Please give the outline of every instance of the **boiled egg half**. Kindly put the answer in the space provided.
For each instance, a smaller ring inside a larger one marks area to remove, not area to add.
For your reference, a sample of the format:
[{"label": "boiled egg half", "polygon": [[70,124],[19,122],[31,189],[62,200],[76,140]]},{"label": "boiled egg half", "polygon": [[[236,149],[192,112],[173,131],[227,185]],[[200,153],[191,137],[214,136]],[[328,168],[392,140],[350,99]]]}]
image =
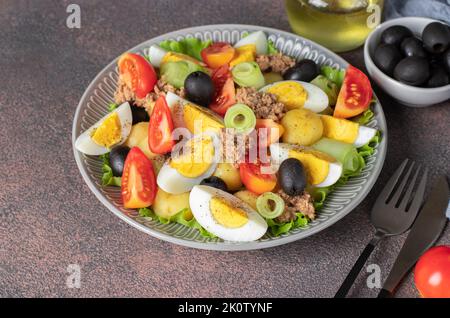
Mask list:
[{"label": "boiled egg half", "polygon": [[322,115],[321,120],[323,124],[323,135],[328,138],[352,144],[357,148],[361,147],[366,144],[376,135],[377,131],[376,129],[360,125],[357,123],[349,120],[337,118],[332,116],[326,115]]},{"label": "boiled egg half", "polygon": [[324,111],[328,106],[329,102],[327,94],[318,87],[312,84],[305,82],[288,80],[290,81],[280,81],[266,86],[261,89],[262,91],[273,94],[277,97],[277,100],[285,105],[288,110],[299,108],[305,108],[317,113]]},{"label": "boiled egg half", "polygon": [[267,38],[264,32],[262,31],[258,31],[251,33],[244,37],[240,40],[233,46],[236,48],[238,48],[250,45],[254,45],[256,49],[256,54],[260,55],[267,54],[268,48],[268,44]]},{"label": "boiled egg half", "polygon": [[203,134],[194,136],[185,142],[181,142],[177,144],[172,152],[171,158],[166,161],[159,172],[157,179],[157,183],[160,188],[166,192],[172,194],[178,194],[190,191],[194,186],[199,184],[202,180],[211,176],[216,169],[220,154],[220,139],[218,135],[208,134]]},{"label": "boiled egg half", "polygon": [[246,242],[258,240],[266,233],[268,226],[265,220],[252,208],[245,202],[229,193],[216,188],[202,185],[196,185],[190,193],[189,200],[190,207],[195,218],[206,230],[224,240],[236,242]]},{"label": "boiled egg half", "polygon": [[75,142],[76,149],[81,152],[88,155],[101,155],[109,152],[112,147],[124,143],[129,135],[132,127],[132,114],[130,106],[128,102],[126,102],[113,111],[106,115],[80,135]]},{"label": "boiled egg half", "polygon": [[187,55],[181,53],[173,52],[169,52],[157,45],[152,45],[149,49],[149,59],[151,64],[155,67],[159,68],[163,64],[169,62],[185,61],[189,61],[202,66],[202,63],[196,59]]},{"label": "boiled egg half", "polygon": [[166,102],[171,110],[173,122],[175,127],[186,127],[191,133],[196,134],[205,133],[203,132],[212,131],[217,133],[225,126],[222,118],[209,109],[195,104],[169,91],[166,95]]},{"label": "boiled egg half", "polygon": [[332,157],[322,152],[306,147],[284,143],[277,143],[270,145],[271,159],[275,168],[283,161],[289,158],[297,158],[303,165],[307,175],[308,183],[316,187],[325,187],[330,186],[337,182],[341,176],[343,171],[343,166]]}]

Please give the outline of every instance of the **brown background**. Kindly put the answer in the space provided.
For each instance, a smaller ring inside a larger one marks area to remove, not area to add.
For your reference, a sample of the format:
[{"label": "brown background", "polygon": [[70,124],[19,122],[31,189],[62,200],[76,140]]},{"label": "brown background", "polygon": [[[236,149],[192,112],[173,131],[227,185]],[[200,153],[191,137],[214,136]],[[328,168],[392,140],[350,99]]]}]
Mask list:
[{"label": "brown background", "polygon": [[[287,297],[331,297],[335,292],[373,232],[369,219],[370,208],[377,194],[397,165],[407,156],[429,166],[432,180],[439,174],[448,174],[450,109],[448,103],[425,109],[413,109],[395,103],[376,88],[386,114],[389,130],[389,145],[384,169],[372,192],[360,206],[337,224],[312,237],[285,246],[250,252],[222,253],[189,249],[155,239],[131,227],[112,215],[93,195],[83,181],[73,158],[71,139],[71,127],[76,106],[84,90],[96,74],[110,61],[124,51],[152,37],[181,28],[203,24],[236,23],[260,25],[289,30],[282,1],[181,0],[147,1],[76,1],[82,8],[82,29],[67,29],[65,7],[74,1],[25,1],[9,0],[0,2],[0,143],[1,148],[0,173],[2,184],[0,188],[0,297],[39,296],[141,296],[196,297],[200,296]],[[369,262],[379,264],[384,278],[404,240],[403,236],[389,239],[381,244]],[[68,289],[65,284],[68,264],[80,264],[82,272],[81,289]],[[366,288],[367,273],[362,274],[351,294],[357,297],[373,297],[378,291]],[[417,297],[411,274],[397,292],[400,297]],[[342,55],[351,63],[363,69],[362,49]],[[450,244],[450,231],[447,227],[440,244]]]}]

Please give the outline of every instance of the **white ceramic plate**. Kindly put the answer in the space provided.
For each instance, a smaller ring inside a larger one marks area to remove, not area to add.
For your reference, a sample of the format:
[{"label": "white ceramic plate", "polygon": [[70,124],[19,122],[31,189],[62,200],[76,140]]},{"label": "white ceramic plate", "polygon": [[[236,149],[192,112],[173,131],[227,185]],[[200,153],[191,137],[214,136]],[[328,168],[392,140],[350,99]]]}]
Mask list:
[{"label": "white ceramic plate", "polygon": [[[247,250],[271,247],[295,241],[319,232],[335,223],[354,209],[366,196],[375,182],[381,170],[385,157],[387,141],[387,129],[384,115],[381,105],[377,102],[374,109],[375,117],[367,126],[378,128],[381,132],[383,137],[374,154],[368,158],[366,167],[360,176],[350,179],[347,184],[338,188],[329,196],[323,209],[318,213],[318,217],[304,228],[294,230],[286,234],[277,237],[267,234],[258,241],[245,243],[235,243],[225,242],[219,239],[210,239],[202,237],[196,230],[175,223],[165,224],[139,217],[137,211],[123,208],[120,196],[120,189],[116,187],[105,187],[101,186],[102,164],[99,158],[87,156],[79,152],[74,148],[74,155],[80,171],[86,183],[98,199],[114,214],[134,227],[153,236],[173,243],[195,248],[226,251],[235,250]],[[130,50],[134,52],[147,53],[150,46],[167,39],[180,39],[186,37],[196,37],[203,40],[208,39],[236,43],[245,32],[250,32],[261,30],[274,42],[277,48],[285,54],[299,59],[306,58],[312,59],[320,64],[343,68],[349,64],[340,57],[327,49],[311,41],[293,34],[275,29],[248,25],[225,24],[195,27],[172,32],[152,39],[142,43]],[[116,65],[117,58],[103,69],[93,80],[81,98],[75,114],[72,133],[72,141],[73,145],[78,136],[108,112],[108,103],[112,102],[118,78]]]}]

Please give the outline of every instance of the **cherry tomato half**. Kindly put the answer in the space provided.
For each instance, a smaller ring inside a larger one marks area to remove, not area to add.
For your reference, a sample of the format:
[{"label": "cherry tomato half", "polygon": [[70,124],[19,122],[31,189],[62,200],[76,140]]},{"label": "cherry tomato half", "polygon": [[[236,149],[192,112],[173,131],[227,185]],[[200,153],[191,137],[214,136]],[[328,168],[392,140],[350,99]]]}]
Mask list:
[{"label": "cherry tomato half", "polygon": [[157,100],[153,108],[152,113],[150,117],[150,121],[148,131],[148,141],[150,150],[154,153],[159,154],[165,154],[171,151],[175,143],[172,137],[173,127],[173,123],[170,110],[168,106],[164,96],[160,96]]},{"label": "cherry tomato half", "polygon": [[334,112],[334,117],[343,118],[348,118],[356,116],[362,113],[369,108],[370,102],[373,94],[370,82],[367,76],[361,71],[353,66],[349,65],[346,72],[342,86],[340,90]]},{"label": "cherry tomato half", "polygon": [[[257,119],[255,129],[257,130],[258,138],[258,146],[263,147],[267,147],[273,143],[277,142],[280,138],[284,132],[284,127],[271,119]],[[261,138],[265,132],[266,134],[265,138]],[[264,127],[266,130],[264,131]]]},{"label": "cherry tomato half", "polygon": [[145,58],[138,54],[132,53],[124,53],[119,59],[118,63],[119,71],[120,75],[124,77],[126,82],[131,82],[131,87],[137,98],[143,98],[152,91],[157,81],[157,76],[155,71],[152,66]]},{"label": "cherry tomato half", "polygon": [[215,69],[225,64],[228,64],[233,58],[235,54],[235,50],[230,44],[223,42],[217,42],[206,48],[201,51],[201,56],[203,60],[210,68]]},{"label": "cherry tomato half", "polygon": [[239,167],[240,175],[242,182],[247,189],[257,194],[260,194],[271,191],[275,188],[277,181],[275,174],[269,173],[270,174],[265,173],[261,168],[269,168],[269,165],[266,165],[258,163],[242,163]]},{"label": "cherry tomato half", "polygon": [[213,72],[211,77],[214,83],[215,91],[213,102],[209,106],[210,109],[222,116],[224,116],[229,107],[230,107],[236,103],[235,94],[235,89],[234,84],[228,64],[225,64],[218,68]]},{"label": "cherry tomato half", "polygon": [[122,176],[121,193],[123,203],[125,208],[142,208],[150,206],[153,202],[157,191],[156,179],[152,163],[138,147],[133,147],[129,152],[126,159]]}]

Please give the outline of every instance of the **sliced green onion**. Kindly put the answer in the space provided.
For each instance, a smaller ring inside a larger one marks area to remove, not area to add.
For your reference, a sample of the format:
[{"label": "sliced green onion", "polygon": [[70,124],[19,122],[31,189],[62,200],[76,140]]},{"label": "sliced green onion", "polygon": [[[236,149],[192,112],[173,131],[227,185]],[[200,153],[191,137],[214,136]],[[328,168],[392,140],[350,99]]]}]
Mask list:
[{"label": "sliced green onion", "polygon": [[333,157],[343,165],[343,174],[347,176],[351,176],[358,175],[365,166],[365,161],[353,145],[339,141],[327,138],[322,138],[312,146],[315,149],[325,153]]},{"label": "sliced green onion", "polygon": [[225,126],[228,128],[234,128],[239,133],[244,133],[254,129],[256,125],[256,117],[252,109],[248,106],[244,104],[236,104],[229,108],[226,113],[224,119]]},{"label": "sliced green onion", "polygon": [[283,199],[278,195],[274,193],[270,192],[266,192],[261,195],[257,198],[256,205],[259,214],[265,218],[269,219],[273,219],[279,216],[284,212],[285,204]]},{"label": "sliced green onion", "polygon": [[165,63],[161,65],[160,70],[161,76],[164,76],[164,79],[170,84],[177,88],[180,88],[184,86],[184,82],[187,76],[191,73],[197,71],[203,71],[202,67],[190,61],[181,60],[183,61],[169,62]]},{"label": "sliced green onion", "polygon": [[253,87],[258,89],[264,86],[265,82],[264,77],[260,69],[258,64],[255,62],[245,62],[237,64],[232,70],[233,79],[239,86],[244,87]]}]

